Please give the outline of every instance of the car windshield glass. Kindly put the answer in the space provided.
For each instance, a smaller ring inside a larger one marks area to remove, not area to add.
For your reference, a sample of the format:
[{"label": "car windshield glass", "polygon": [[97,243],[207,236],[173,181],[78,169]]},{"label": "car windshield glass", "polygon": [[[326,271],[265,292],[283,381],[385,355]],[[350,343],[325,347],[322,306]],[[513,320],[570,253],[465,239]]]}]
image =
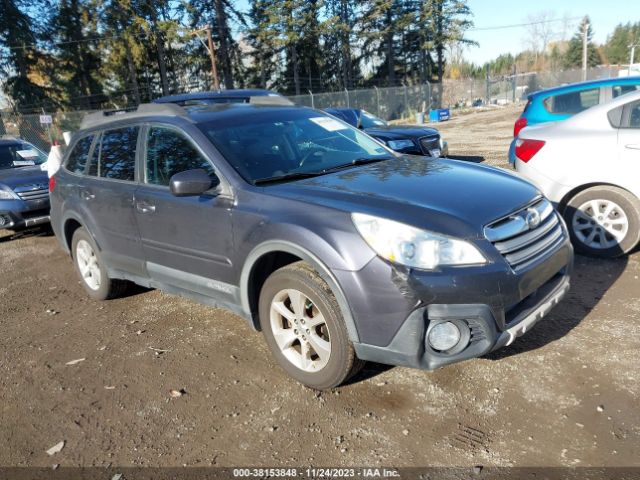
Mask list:
[{"label": "car windshield glass", "polygon": [[19,142],[21,143],[0,144],[0,169],[18,168],[43,164],[47,159],[46,155],[31,144]]},{"label": "car windshield glass", "polygon": [[200,127],[216,147],[239,174],[250,183],[276,177],[288,177],[282,180],[296,180],[304,176],[291,174],[321,174],[344,165],[358,165],[369,160],[380,160],[392,157],[388,150],[372,139],[358,130],[337,119],[309,109],[293,109],[257,109],[242,115],[237,115],[201,124]]},{"label": "car windshield glass", "polygon": [[386,126],[387,122],[365,111],[361,111],[361,125],[363,129],[382,126]]}]

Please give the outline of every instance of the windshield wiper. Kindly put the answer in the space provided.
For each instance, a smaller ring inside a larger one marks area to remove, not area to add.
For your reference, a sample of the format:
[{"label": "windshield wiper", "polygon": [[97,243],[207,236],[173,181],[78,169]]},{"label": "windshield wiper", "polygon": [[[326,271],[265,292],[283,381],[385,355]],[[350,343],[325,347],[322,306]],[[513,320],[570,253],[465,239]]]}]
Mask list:
[{"label": "windshield wiper", "polygon": [[391,159],[394,157],[380,157],[376,158],[358,158],[348,163],[334,166],[321,170],[313,172],[293,172],[281,175],[257,179],[253,181],[254,185],[274,183],[291,180],[295,180],[320,176],[332,172],[355,166],[378,162]]},{"label": "windshield wiper", "polygon": [[317,176],[323,175],[323,172],[294,172],[290,173],[257,179],[253,181],[254,185],[274,183],[285,181],[316,177]]},{"label": "windshield wiper", "polygon": [[336,165],[322,170],[323,173],[331,172],[348,168],[355,166],[363,165],[392,159],[394,157],[378,157],[376,158],[361,158],[355,159],[348,163]]}]

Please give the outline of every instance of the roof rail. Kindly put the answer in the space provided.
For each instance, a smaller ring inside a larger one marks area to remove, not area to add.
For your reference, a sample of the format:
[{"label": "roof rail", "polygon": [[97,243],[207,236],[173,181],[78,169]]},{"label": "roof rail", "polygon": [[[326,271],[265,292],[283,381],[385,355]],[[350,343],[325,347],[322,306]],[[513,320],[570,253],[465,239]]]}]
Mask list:
[{"label": "roof rail", "polygon": [[296,105],[291,101],[283,96],[277,95],[264,95],[260,96],[253,96],[249,97],[249,103],[255,105],[272,105],[276,106],[278,105],[285,106],[289,106]]},{"label": "roof rail", "polygon": [[99,111],[87,114],[81,122],[80,129],[84,129],[124,119],[138,118],[153,115],[161,115],[186,117],[187,113],[185,109],[178,105],[169,103],[161,104],[146,103],[138,105],[136,109],[129,108],[114,110]]}]

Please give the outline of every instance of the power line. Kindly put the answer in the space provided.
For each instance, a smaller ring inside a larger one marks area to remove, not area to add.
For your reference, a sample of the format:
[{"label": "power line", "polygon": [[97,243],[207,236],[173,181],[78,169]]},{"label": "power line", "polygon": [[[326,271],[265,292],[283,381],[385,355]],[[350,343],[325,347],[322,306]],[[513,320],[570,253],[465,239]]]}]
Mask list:
[{"label": "power line", "polygon": [[466,31],[472,32],[475,31],[482,31],[497,30],[522,27],[542,24],[563,21],[579,20],[583,17],[570,17],[568,18],[560,18],[547,20],[543,20],[525,23],[505,25],[486,27],[471,28]]}]

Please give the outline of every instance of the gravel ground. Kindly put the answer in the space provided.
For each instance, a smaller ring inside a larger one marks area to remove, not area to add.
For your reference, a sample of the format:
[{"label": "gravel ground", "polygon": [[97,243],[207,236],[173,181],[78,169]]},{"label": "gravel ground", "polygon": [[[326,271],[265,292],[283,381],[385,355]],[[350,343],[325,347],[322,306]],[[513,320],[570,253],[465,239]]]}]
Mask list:
[{"label": "gravel ground", "polygon": [[[158,291],[139,290],[124,298],[100,303],[87,299],[69,260],[46,229],[21,235],[0,237],[0,440],[0,466],[248,466],[438,465],[443,466],[640,466],[640,377],[637,360],[640,343],[637,333],[640,320],[640,253],[610,262],[577,256],[571,294],[544,321],[511,346],[489,356],[431,372],[371,365],[347,386],[321,394],[294,383],[273,362],[261,335],[250,330],[244,321],[228,312],[205,307]],[[454,156],[504,166],[516,110],[499,110],[457,117],[441,126]],[[63,441],[63,450],[49,457],[46,450]],[[185,395],[172,399],[170,389],[185,390]]]}]

